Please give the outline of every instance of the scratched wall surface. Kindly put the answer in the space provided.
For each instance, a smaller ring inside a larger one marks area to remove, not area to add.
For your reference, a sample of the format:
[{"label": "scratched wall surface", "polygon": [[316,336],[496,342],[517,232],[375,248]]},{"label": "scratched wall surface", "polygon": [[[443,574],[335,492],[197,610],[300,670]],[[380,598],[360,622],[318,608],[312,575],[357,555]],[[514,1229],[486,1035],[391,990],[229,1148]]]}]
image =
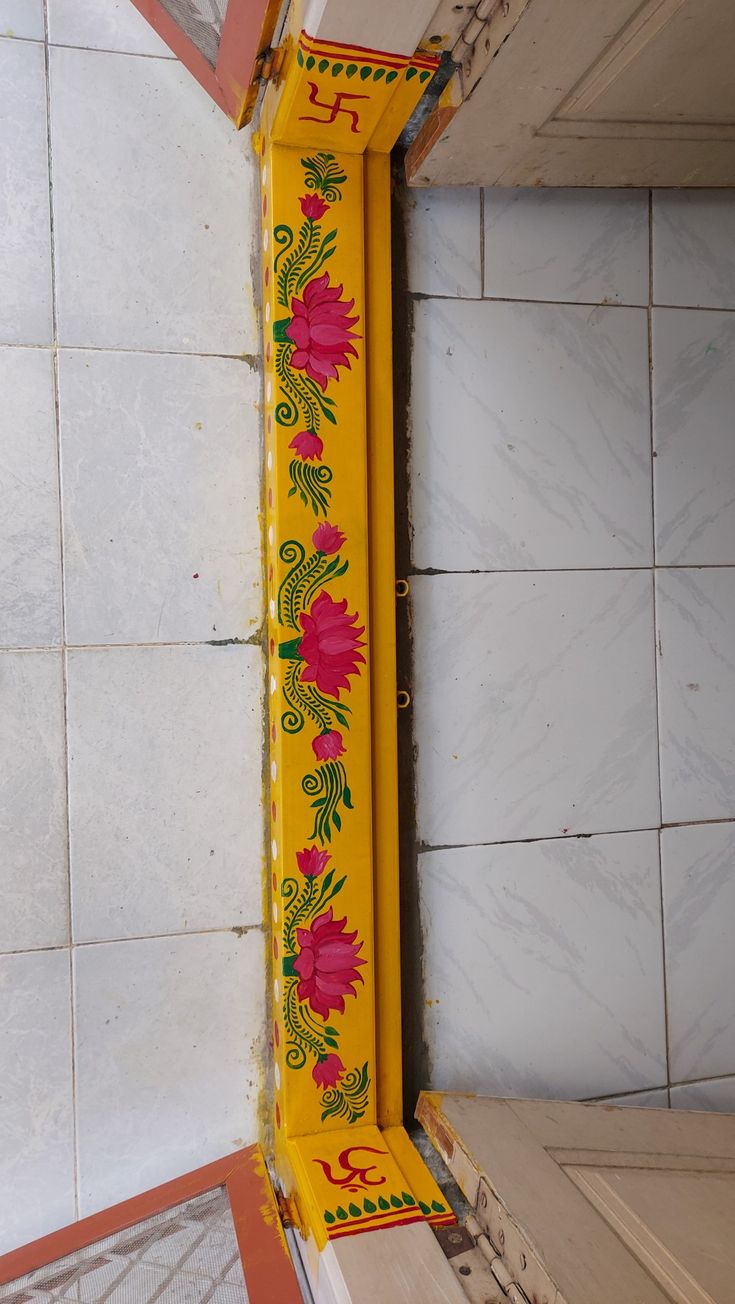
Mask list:
[{"label": "scratched wall surface", "polygon": [[262,721],[259,339],[251,267],[257,229],[256,175],[246,135],[239,137],[126,1],[48,0],[48,41],[42,0],[0,0],[0,375],[0,852],[0,1252],[255,1139],[264,1048]]}]

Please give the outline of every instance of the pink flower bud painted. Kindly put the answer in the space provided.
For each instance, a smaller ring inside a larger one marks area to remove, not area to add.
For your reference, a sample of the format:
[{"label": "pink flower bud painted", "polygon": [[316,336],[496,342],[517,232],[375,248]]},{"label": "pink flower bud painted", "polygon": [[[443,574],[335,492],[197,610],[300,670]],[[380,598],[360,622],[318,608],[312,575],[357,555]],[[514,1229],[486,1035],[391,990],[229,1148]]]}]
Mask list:
[{"label": "pink flower bud painted", "polygon": [[335,1054],[329,1054],[318,1059],[312,1070],[312,1076],[315,1083],[320,1087],[333,1087],[338,1083],[345,1072],[345,1068],[339,1056]]},{"label": "pink flower bud painted", "polygon": [[329,852],[319,850],[315,845],[296,853],[298,868],[305,877],[316,877],[322,873],[331,857]]},{"label": "pink flower bud painted", "polygon": [[347,536],[336,526],[324,521],[319,524],[312,535],[312,541],[316,550],[328,555],[337,553],[345,542]]},{"label": "pink flower bud painted", "polygon": [[296,434],[289,444],[290,448],[294,449],[297,454],[303,461],[312,460],[321,460],[323,449],[323,442],[320,437],[311,431],[304,430]]},{"label": "pink flower bud painted", "polygon": [[317,760],[321,761],[339,758],[345,751],[341,734],[335,730],[330,730],[316,736],[312,741],[312,747]]},{"label": "pink flower bud painted", "polygon": [[299,201],[303,215],[310,220],[319,220],[328,210],[330,206],[318,194],[308,194],[300,197]]}]

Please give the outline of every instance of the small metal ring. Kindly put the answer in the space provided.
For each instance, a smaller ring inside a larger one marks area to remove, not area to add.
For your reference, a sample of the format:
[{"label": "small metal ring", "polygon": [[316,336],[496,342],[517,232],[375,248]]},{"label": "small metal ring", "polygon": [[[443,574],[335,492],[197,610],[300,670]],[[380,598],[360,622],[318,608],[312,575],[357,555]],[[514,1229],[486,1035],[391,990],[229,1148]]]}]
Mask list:
[{"label": "small metal ring", "polygon": [[408,597],[410,590],[410,586],[407,579],[397,579],[395,585],[396,598],[404,598]]},{"label": "small metal ring", "polygon": [[397,706],[400,711],[409,707],[411,703],[411,697],[407,690],[399,690],[397,694]]}]

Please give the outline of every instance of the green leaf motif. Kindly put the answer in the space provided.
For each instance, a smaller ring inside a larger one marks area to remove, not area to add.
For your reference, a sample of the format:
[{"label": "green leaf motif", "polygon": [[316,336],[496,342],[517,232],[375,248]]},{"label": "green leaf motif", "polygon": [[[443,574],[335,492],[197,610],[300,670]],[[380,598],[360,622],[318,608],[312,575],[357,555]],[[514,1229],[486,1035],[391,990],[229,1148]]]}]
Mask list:
[{"label": "green leaf motif", "polygon": [[424,1216],[428,1217],[431,1213],[431,1209],[429,1205],[422,1201],[419,1201],[419,1207]]},{"label": "green leaf motif", "polygon": [[335,1216],[329,1210],[325,1210],[323,1216],[325,1221],[329,1226],[335,1222]]},{"label": "green leaf motif", "polygon": [[347,1212],[340,1206],[338,1206],[335,1212],[338,1219],[342,1221],[347,1220],[348,1216]]},{"label": "green leaf motif", "polygon": [[395,80],[398,75],[397,70],[392,70],[387,73],[386,78],[386,84],[389,84]]},{"label": "green leaf motif", "polygon": [[321,59],[318,65],[319,72],[324,73],[329,65],[329,61],[326,59]]},{"label": "green leaf motif", "polygon": [[416,1202],[414,1198],[409,1194],[403,1190],[402,1197],[404,1205],[409,1206],[415,1206]]},{"label": "green leaf motif", "polygon": [[332,76],[337,76],[344,69],[344,64],[340,62],[335,62],[332,66],[331,70]]},{"label": "green leaf motif", "polygon": [[372,1214],[376,1213],[376,1206],[370,1199],[366,1198],[364,1200],[364,1209],[367,1214]]},{"label": "green leaf motif", "polygon": [[381,1210],[389,1210],[390,1206],[388,1201],[384,1197],[380,1196],[378,1199],[378,1205]]},{"label": "green leaf motif", "polygon": [[360,76],[361,80],[365,81],[371,76],[372,70],[369,65],[364,65],[360,70]]},{"label": "green leaf motif", "polygon": [[411,65],[406,72],[406,80],[411,81],[417,74],[417,69]]},{"label": "green leaf motif", "polygon": [[394,1194],[390,1198],[390,1202],[393,1207],[401,1209],[403,1205],[402,1199]]},{"label": "green leaf motif", "polygon": [[385,77],[386,69],[384,68],[377,68],[373,73],[373,80],[377,82],[377,81],[381,80],[384,75]]},{"label": "green leaf motif", "polygon": [[353,63],[347,66],[345,70],[346,76],[349,78],[353,77],[357,71],[357,65]]},{"label": "green leaf motif", "polygon": [[350,1215],[354,1218],[358,1218],[362,1216],[362,1211],[355,1203],[350,1203],[348,1207]]},{"label": "green leaf motif", "polygon": [[438,1213],[446,1213],[446,1207],[438,1201],[433,1200],[431,1206],[434,1211]]},{"label": "green leaf motif", "polygon": [[315,65],[315,59],[313,55],[309,55],[306,61],[306,66],[307,70],[311,71]]}]

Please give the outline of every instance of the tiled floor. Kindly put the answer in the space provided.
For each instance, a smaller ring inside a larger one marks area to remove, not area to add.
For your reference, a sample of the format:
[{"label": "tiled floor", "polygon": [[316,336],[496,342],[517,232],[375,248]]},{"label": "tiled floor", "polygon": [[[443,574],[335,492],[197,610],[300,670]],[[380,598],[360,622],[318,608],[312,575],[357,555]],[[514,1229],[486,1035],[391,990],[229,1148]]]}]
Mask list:
[{"label": "tiled floor", "polygon": [[250,276],[255,184],[248,148],[125,0],[0,0],[0,382],[4,399],[0,433],[0,879],[0,1251],[215,1157],[254,1138],[261,1077],[265,985],[262,928],[261,696],[258,339]]},{"label": "tiled floor", "polygon": [[410,412],[413,682],[423,968],[423,1029],[432,1085],[460,1090],[615,1099],[632,1104],[735,1110],[735,970],[731,940],[735,910],[735,269],[733,192],[465,191],[412,192],[407,198],[408,308],[414,327]]}]

